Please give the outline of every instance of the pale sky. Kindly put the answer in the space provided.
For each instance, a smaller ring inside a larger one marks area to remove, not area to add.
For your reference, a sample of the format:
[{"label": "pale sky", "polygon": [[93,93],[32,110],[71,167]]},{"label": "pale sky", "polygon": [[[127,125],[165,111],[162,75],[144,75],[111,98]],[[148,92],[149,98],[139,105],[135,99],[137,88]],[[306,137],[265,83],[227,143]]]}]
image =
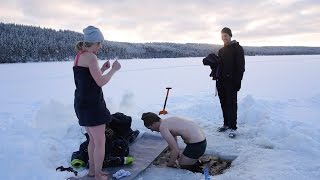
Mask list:
[{"label": "pale sky", "polygon": [[199,43],[222,44],[220,36],[220,30],[224,27],[230,27],[233,33],[233,39],[238,41],[243,45],[255,46],[276,45],[303,46],[316,46],[320,47],[320,0],[230,0],[226,1],[220,0],[52,0],[48,1],[42,0],[0,0],[0,22],[21,24],[37,26],[56,29],[70,30],[82,33],[82,29],[89,25],[93,25],[101,29],[106,39],[111,41],[130,42],[164,42],[187,43]]}]

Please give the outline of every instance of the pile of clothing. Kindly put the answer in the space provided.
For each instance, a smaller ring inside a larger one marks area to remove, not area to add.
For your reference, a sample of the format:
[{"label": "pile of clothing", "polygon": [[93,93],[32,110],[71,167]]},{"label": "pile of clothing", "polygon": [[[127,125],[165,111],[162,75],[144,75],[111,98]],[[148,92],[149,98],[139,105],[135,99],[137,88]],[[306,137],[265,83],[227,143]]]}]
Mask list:
[{"label": "pile of clothing", "polygon": [[[129,156],[129,144],[133,143],[139,134],[138,130],[133,131],[131,128],[132,119],[131,117],[119,112],[111,115],[112,120],[106,127],[105,133],[106,137],[105,152],[105,156],[103,164],[103,168],[110,167],[114,167],[132,163],[134,160],[134,158]],[[71,165],[75,168],[88,167],[88,145],[90,140],[89,135],[85,132],[86,141],[81,144],[78,151],[73,152],[71,158]]]}]

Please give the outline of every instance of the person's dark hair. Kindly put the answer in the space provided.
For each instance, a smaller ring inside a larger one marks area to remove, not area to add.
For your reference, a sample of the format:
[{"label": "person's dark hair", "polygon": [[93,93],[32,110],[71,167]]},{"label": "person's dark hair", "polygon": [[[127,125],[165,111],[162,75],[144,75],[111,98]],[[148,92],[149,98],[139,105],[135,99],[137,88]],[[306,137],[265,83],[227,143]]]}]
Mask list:
[{"label": "person's dark hair", "polygon": [[144,122],[145,127],[148,127],[152,125],[153,123],[158,122],[159,122],[161,118],[156,114],[151,112],[146,112],[148,113],[143,113],[141,118]]},{"label": "person's dark hair", "polygon": [[232,32],[230,28],[226,27],[224,27],[221,31],[221,33],[225,33],[228,34],[231,38],[232,36]]},{"label": "person's dark hair", "polygon": [[85,49],[83,48],[90,47],[94,44],[96,43],[91,42],[87,42],[79,41],[77,42],[75,47],[77,51],[81,51]]}]

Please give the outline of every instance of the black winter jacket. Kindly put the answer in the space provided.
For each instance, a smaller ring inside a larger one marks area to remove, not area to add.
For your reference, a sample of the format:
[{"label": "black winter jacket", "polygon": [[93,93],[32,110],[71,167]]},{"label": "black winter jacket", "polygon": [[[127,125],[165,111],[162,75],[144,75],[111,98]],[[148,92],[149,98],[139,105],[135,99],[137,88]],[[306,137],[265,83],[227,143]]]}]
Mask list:
[{"label": "black winter jacket", "polygon": [[233,82],[235,87],[239,90],[241,86],[241,80],[242,80],[245,69],[245,63],[244,52],[242,46],[240,46],[238,42],[234,40],[230,42],[230,43],[219,50],[218,55],[220,59],[220,66],[219,64],[220,75],[219,80],[229,80],[229,78]]}]

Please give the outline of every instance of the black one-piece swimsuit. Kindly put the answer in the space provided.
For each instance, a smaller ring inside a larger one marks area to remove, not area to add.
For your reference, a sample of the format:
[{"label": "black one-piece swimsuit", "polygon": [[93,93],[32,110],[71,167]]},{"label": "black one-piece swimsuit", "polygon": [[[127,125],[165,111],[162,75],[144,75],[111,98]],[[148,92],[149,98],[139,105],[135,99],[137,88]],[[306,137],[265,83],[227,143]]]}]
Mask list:
[{"label": "black one-piece swimsuit", "polygon": [[80,126],[90,127],[91,126],[96,126],[104,124],[108,124],[111,120],[111,116],[109,110],[107,109],[103,94],[102,88],[96,84],[96,83],[87,67],[82,67],[77,65],[79,57],[83,52],[79,52],[76,57],[75,64],[73,68],[74,78],[76,88],[74,96],[74,107]]}]

